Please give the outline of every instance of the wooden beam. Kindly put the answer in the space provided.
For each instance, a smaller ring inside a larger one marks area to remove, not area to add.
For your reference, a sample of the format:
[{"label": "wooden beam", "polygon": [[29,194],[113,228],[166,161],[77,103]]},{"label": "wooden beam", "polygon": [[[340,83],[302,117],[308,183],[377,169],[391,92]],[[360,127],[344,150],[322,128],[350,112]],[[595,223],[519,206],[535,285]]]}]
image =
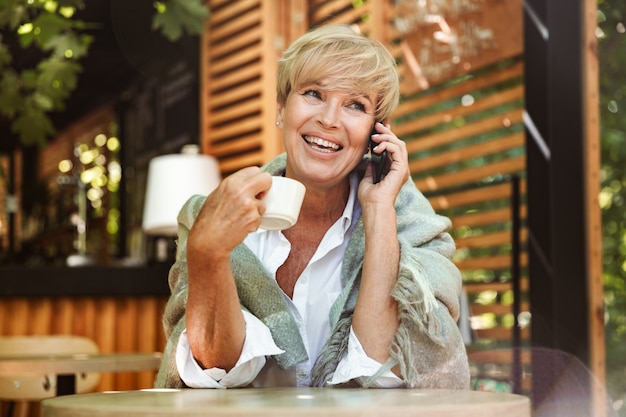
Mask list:
[{"label": "wooden beam", "polygon": [[[599,67],[597,51],[598,45],[596,33],[597,19],[597,0],[584,0],[583,7],[583,19],[584,25],[583,46],[584,108],[585,119],[584,124],[585,133],[584,137],[585,191],[586,232],[587,243],[585,256],[588,260],[587,265],[587,285],[589,309],[589,340],[590,352],[589,365],[594,375],[600,383],[604,386],[606,374],[606,365],[602,263],[602,234],[601,215],[598,199],[600,188],[600,131],[599,108]],[[599,416],[606,415],[605,393],[601,392],[594,392],[594,415]]]},{"label": "wooden beam", "polygon": [[279,39],[283,39],[283,35],[280,31],[281,28],[278,21],[280,15],[280,11],[276,9],[276,0],[261,0],[261,5],[263,34],[261,38],[262,51],[263,50],[261,74],[262,92],[260,99],[261,112],[260,121],[262,126],[261,135],[261,142],[262,162],[265,163],[283,151],[283,145],[280,133],[277,129],[276,124],[277,111],[276,90],[276,76],[278,65],[278,61],[282,51]]}]

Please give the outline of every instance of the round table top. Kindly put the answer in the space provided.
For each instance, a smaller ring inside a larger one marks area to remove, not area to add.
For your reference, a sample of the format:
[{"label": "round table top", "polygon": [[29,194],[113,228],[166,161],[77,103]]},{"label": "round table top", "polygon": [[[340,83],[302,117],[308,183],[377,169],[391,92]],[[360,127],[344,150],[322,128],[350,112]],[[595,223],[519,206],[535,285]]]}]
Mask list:
[{"label": "round table top", "polygon": [[59,374],[83,372],[113,372],[155,370],[159,368],[162,354],[158,353],[102,353],[97,354],[46,355],[36,356],[0,356],[0,376],[55,374]]},{"label": "round table top", "polygon": [[427,417],[493,417],[497,416],[516,417],[530,417],[530,401],[527,397],[509,394],[469,391],[401,389],[286,388],[238,389],[216,389],[148,390],[72,395],[44,400],[42,404],[42,417],[116,417],[131,416],[135,417],[162,416],[194,417],[198,416],[244,416],[289,417],[333,416],[348,417],[362,416]]}]

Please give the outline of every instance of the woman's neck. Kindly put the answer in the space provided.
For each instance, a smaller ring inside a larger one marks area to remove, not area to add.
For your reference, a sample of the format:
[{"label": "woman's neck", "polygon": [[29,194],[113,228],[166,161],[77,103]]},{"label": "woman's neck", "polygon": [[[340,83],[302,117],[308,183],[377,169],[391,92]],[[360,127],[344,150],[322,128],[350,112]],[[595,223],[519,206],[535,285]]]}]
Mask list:
[{"label": "woman's neck", "polygon": [[349,197],[350,191],[350,183],[348,177],[346,180],[330,188],[308,188],[305,195],[301,210],[300,219],[316,222],[320,221],[325,222],[334,223],[343,213]]}]

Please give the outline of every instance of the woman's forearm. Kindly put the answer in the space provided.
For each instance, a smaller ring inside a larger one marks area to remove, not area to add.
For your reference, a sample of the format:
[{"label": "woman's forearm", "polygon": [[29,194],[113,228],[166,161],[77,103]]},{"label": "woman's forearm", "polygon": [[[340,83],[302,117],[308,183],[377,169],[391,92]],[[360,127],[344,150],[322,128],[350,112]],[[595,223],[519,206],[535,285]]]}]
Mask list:
[{"label": "woman's forearm", "polygon": [[188,273],[189,287],[187,305],[187,332],[191,349],[195,359],[203,367],[207,369],[216,367],[228,370],[235,366],[239,358],[245,338],[245,323],[237,295],[236,287],[229,264],[207,262],[205,257],[194,258],[192,254],[188,254],[188,260],[195,259],[188,263]]},{"label": "woman's forearm", "polygon": [[398,273],[400,252],[396,229],[396,219],[395,210],[391,209],[376,210],[363,216],[366,237],[364,261],[361,282],[352,325],[356,335],[368,356],[382,363],[389,358],[388,348],[398,327],[398,314],[396,301],[392,298],[391,293],[396,283]]}]

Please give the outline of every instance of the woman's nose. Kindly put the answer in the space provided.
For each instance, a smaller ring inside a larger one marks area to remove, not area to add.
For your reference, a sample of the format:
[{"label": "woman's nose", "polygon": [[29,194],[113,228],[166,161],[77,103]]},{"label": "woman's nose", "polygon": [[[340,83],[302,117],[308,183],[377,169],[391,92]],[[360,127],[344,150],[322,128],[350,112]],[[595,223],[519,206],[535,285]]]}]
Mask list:
[{"label": "woman's nose", "polygon": [[320,112],[319,119],[320,123],[326,128],[330,128],[338,126],[340,119],[340,106],[336,103],[329,101],[324,104],[324,105]]}]

